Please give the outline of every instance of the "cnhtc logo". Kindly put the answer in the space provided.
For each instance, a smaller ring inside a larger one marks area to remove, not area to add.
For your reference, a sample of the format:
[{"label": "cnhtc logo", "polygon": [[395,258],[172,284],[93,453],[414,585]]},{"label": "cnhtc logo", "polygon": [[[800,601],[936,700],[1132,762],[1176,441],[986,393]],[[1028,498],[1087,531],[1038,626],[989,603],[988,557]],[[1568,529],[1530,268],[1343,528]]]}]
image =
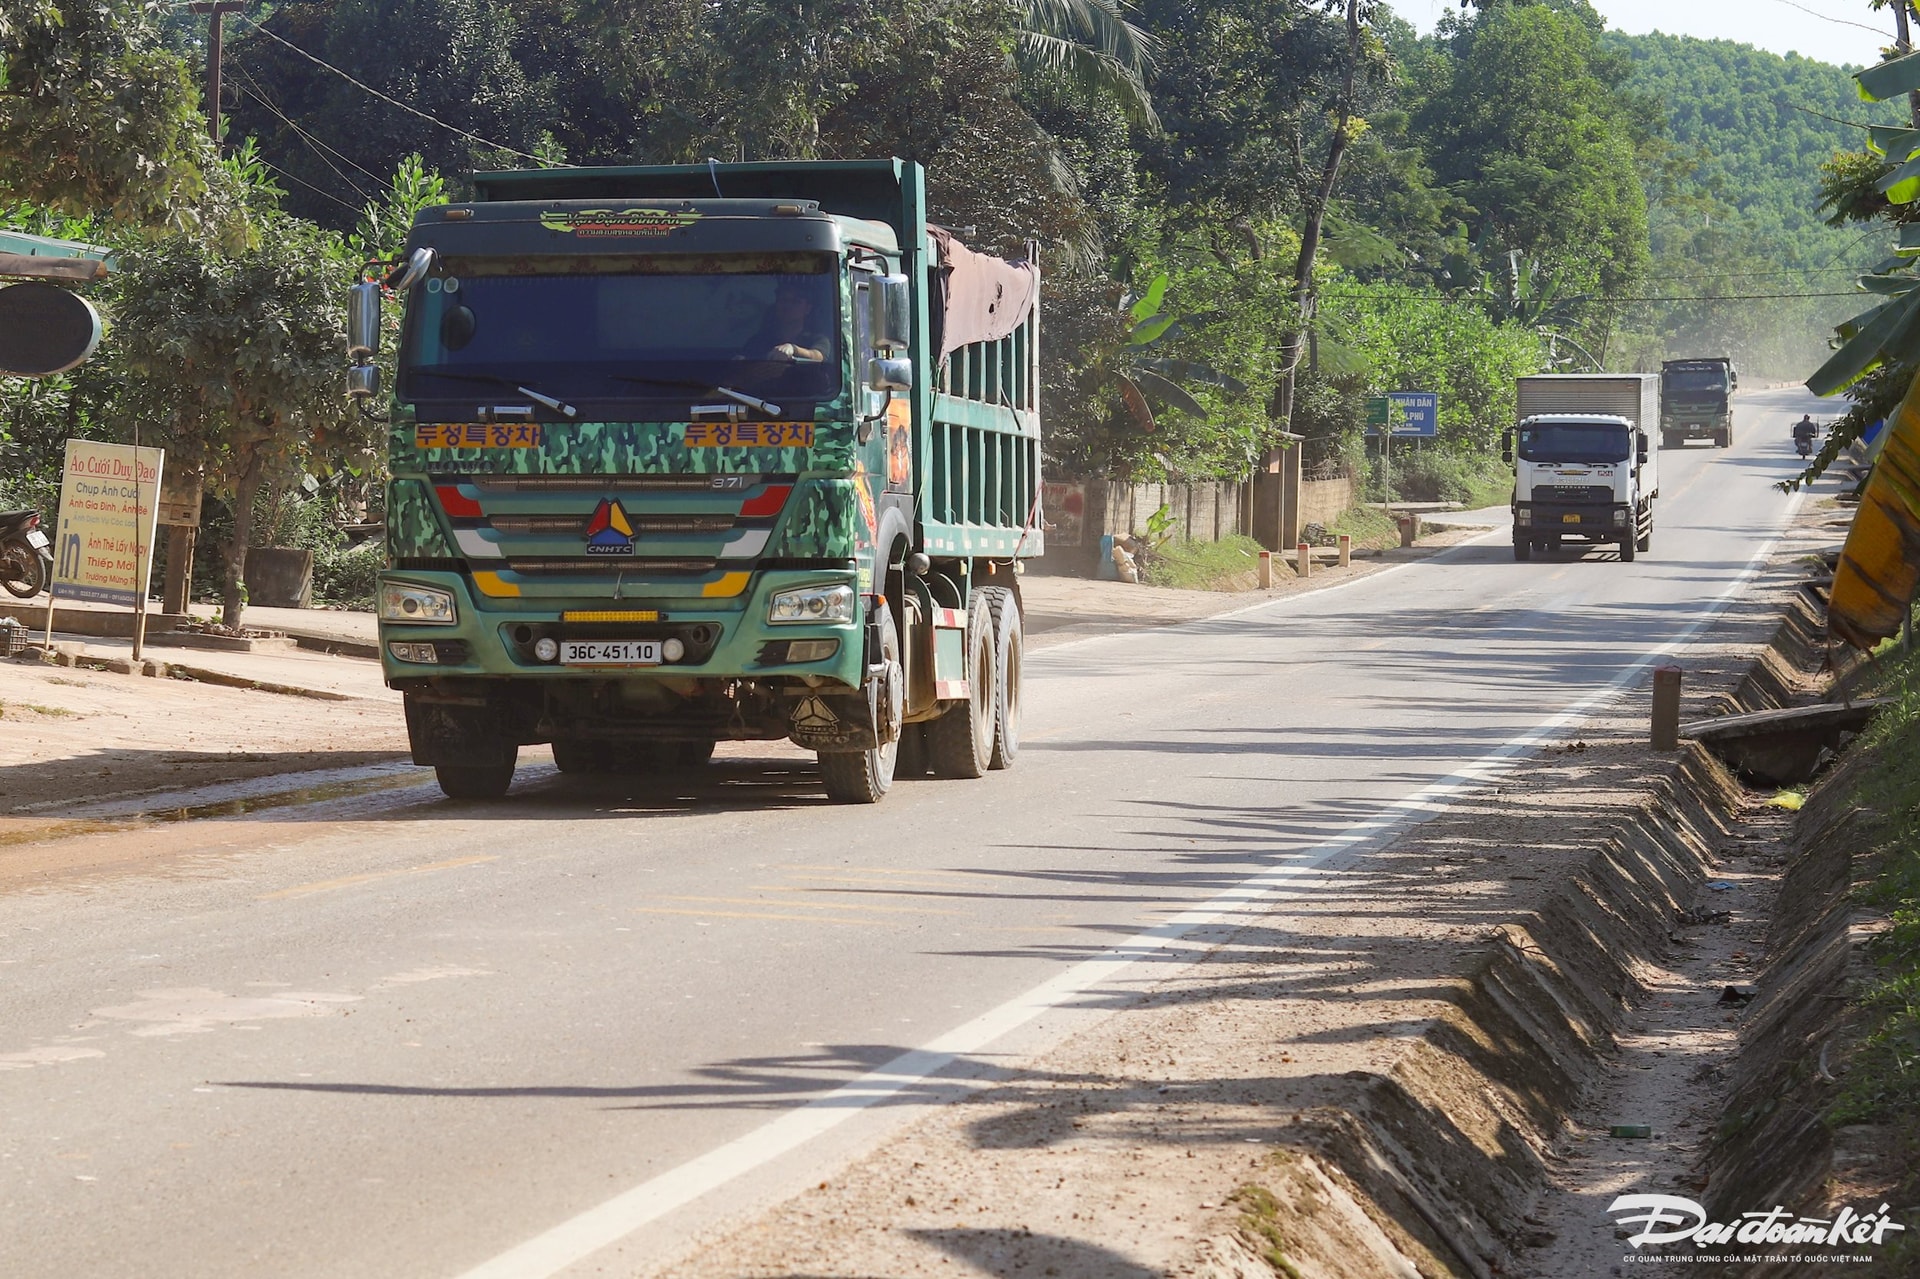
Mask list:
[{"label": "cnhtc logo", "polygon": [[635,534],[627,514],[617,500],[602,498],[586,527],[586,553],[590,556],[619,555],[633,555]]}]

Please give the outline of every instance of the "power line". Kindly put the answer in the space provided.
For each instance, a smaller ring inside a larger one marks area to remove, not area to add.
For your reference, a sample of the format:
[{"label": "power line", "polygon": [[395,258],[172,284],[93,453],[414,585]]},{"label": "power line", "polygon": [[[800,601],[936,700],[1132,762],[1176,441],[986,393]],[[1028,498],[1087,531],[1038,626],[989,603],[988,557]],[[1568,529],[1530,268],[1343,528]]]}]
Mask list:
[{"label": "power line", "polygon": [[318,147],[314,139],[277,109],[254,87],[247,87],[244,91],[282,120],[315,155],[326,166],[347,186],[364,199],[369,201],[373,198],[336,165],[332,161],[325,152]]},{"label": "power line", "polygon": [[1780,3],[1822,20],[1839,25],[1846,25],[1872,32],[1885,38],[1890,45],[1893,41],[1893,37],[1882,29],[1869,25],[1823,13],[1793,0],[1774,0],[1775,3]]},{"label": "power line", "polygon": [[[384,187],[390,180],[368,169],[346,153],[326,142],[293,120],[270,99],[250,69],[241,63],[236,63],[237,68],[247,79],[254,97],[273,114],[322,154],[320,158],[326,160],[326,152],[343,161],[380,187]],[[358,191],[358,186],[343,174],[339,175]]]},{"label": "power line", "polygon": [[256,156],[256,160],[286,179],[305,187],[319,195],[357,213],[363,212],[362,208],[339,197],[336,193],[328,191],[292,173],[269,160]]},{"label": "power line", "polygon": [[[1740,302],[1876,296],[1861,289],[1833,292],[1676,296],[1625,296],[1621,297],[1593,296],[1561,299],[1565,302],[1595,302],[1613,305],[1659,303],[1710,302]],[[1462,301],[1461,295],[1409,292],[1392,294],[1343,292],[1335,288],[1323,290],[1323,295],[1361,301],[1412,301],[1423,300]]]},{"label": "power line", "polygon": [[348,73],[301,48],[246,15],[237,15],[256,31],[304,58],[344,79],[369,94],[412,115],[474,142],[529,160],[542,167],[547,163],[540,157],[483,137],[443,121],[366,84]]}]

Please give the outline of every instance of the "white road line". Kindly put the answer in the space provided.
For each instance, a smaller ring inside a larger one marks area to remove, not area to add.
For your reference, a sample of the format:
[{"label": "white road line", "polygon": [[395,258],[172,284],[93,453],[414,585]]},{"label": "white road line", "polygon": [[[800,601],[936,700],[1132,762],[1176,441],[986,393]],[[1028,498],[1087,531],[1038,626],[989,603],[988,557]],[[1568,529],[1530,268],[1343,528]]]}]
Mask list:
[{"label": "white road line", "polygon": [[[1405,825],[1445,809],[1462,792],[1488,784],[1510,770],[1516,759],[1625,691],[1656,661],[1686,648],[1762,568],[1781,538],[1777,535],[1759,548],[1746,566],[1694,622],[1674,638],[1642,655],[1602,688],[1457,771],[1293,857],[1287,864],[1270,868],[1088,960],[849,1083],[616,1196],[467,1271],[459,1279],[546,1279],[737,1178],[768,1164],[874,1106],[926,1082],[964,1056],[977,1053],[1040,1016],[1077,1000],[1140,961],[1165,956],[1168,943],[1241,914],[1245,908],[1303,888],[1311,873],[1336,856],[1381,846]],[[1801,497],[1795,493],[1786,510],[1789,524]]]}]

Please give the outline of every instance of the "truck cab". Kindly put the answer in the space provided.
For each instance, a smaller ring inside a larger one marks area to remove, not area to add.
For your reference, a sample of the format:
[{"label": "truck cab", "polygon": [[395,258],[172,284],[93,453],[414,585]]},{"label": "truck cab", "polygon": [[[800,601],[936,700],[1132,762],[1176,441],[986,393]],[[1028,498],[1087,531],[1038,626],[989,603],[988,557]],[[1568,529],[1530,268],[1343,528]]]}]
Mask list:
[{"label": "truck cab", "polygon": [[1618,545],[1621,561],[1633,561],[1638,551],[1651,550],[1653,481],[1647,437],[1627,417],[1597,414],[1551,414],[1525,418],[1505,440],[1506,457],[1516,468],[1513,545],[1516,560],[1528,560],[1535,549],[1559,550],[1567,540]]}]

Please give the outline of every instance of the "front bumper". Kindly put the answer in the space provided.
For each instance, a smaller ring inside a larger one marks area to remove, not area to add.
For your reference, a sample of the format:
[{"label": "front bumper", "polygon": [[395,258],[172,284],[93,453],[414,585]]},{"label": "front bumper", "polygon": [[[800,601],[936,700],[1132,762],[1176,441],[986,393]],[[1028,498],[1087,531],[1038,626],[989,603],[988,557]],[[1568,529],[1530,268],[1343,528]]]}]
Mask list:
[{"label": "front bumper", "polygon": [[[858,688],[865,672],[862,621],[771,625],[766,619],[772,594],[801,587],[843,584],[859,590],[856,570],[777,570],[754,572],[745,588],[732,597],[647,597],[645,583],[625,583],[621,597],[505,598],[480,594],[466,572],[406,570],[383,574],[383,579],[436,588],[454,595],[456,620],[447,626],[381,621],[379,627],[382,668],[388,685],[436,677],[495,678],[543,681],[633,679],[716,681],[811,676]],[[685,652],[679,660],[646,666],[567,666],[537,657],[535,647],[542,638],[610,640],[679,639]],[[837,640],[832,657],[795,663],[782,660],[791,641]],[[567,614],[600,614],[585,620]]]},{"label": "front bumper", "polygon": [[1612,536],[1626,533],[1633,528],[1632,510],[1625,504],[1582,504],[1539,502],[1518,503],[1514,508],[1516,536],[1531,534],[1535,536],[1595,535]]}]

